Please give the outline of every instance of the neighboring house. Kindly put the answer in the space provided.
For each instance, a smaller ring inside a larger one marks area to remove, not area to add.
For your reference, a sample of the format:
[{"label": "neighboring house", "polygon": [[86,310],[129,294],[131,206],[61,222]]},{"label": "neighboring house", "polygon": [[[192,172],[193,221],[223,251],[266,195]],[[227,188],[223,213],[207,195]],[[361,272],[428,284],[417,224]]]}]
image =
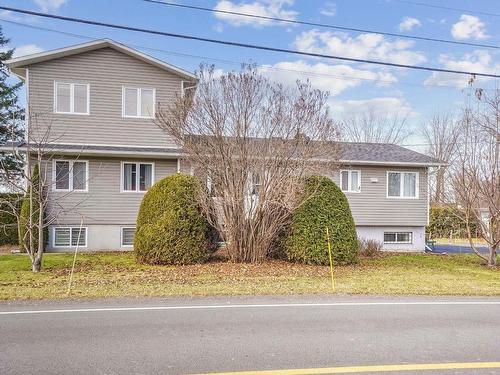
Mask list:
[{"label": "neighboring house", "polygon": [[[7,62],[11,70],[26,82],[30,133],[39,135],[50,130],[50,151],[56,156],[44,169],[51,181],[49,211],[61,210],[56,223],[50,227],[47,251],[65,251],[73,249],[79,239],[81,249],[97,250],[132,249],[137,212],[144,193],[154,182],[181,170],[180,159],[182,149],[153,122],[156,107],[167,103],[195,84],[197,78],[192,74],[110,40],[101,40],[13,59]],[[342,143],[341,169],[331,177],[346,192],[360,237],[373,238],[384,243],[384,249],[423,251],[425,243],[425,227],[428,222],[428,168],[441,165],[439,161],[413,151],[392,144]],[[78,229],[82,221],[84,230],[78,240]],[[17,144],[21,151],[25,145]]]}]

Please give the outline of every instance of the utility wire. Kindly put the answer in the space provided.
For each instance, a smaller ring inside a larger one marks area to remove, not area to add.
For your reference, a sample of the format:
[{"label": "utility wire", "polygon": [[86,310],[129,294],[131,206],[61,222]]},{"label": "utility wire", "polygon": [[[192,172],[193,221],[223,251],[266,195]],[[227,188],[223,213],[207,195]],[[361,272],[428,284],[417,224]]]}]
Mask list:
[{"label": "utility wire", "polygon": [[193,40],[211,43],[238,47],[299,55],[354,62],[418,70],[438,72],[470,75],[474,77],[481,77],[500,78],[500,75],[477,72],[435,68],[417,65],[413,65],[393,63],[331,55],[301,51],[237,42],[228,41],[183,34],[173,33],[155,30],[115,24],[106,23],[92,20],[69,17],[15,8],[10,7],[0,6],[1,9],[18,13],[27,14],[42,17],[92,25],[138,32],[171,37],[189,40]]},{"label": "utility wire", "polygon": [[[400,84],[417,87],[431,87],[449,89],[461,89],[458,87],[449,85],[429,84],[422,84],[411,82],[401,81],[385,80],[374,78],[356,77],[343,74],[339,75],[299,70],[295,69],[280,68],[255,62],[255,65],[259,68],[265,70],[287,72],[302,74],[307,76],[320,77],[331,77],[346,80],[357,80],[370,81],[376,83]],[[164,54],[201,60],[208,60],[228,65],[242,66],[249,65],[253,63],[211,57],[200,55],[196,55],[156,48],[135,44],[127,43],[128,46],[139,49],[162,53]],[[15,21],[0,18],[0,21],[32,29],[55,33],[81,39],[92,40],[97,40],[101,38],[87,35],[73,33]],[[487,87],[482,90],[489,90]]]},{"label": "utility wire", "polygon": [[405,0],[394,0],[401,3],[402,3],[421,6],[434,8],[439,9],[449,10],[459,12],[478,14],[487,16],[500,17],[500,14],[473,10],[466,9],[460,8],[456,8],[452,7],[426,3],[417,1]]},{"label": "utility wire", "polygon": [[159,0],[140,0],[145,2],[186,9],[238,16],[292,24],[297,24],[325,28],[362,33],[378,34],[383,35],[411,39],[434,42],[471,46],[485,48],[489,48],[500,49],[500,46],[488,44],[482,44],[470,42],[458,41],[420,36],[418,36],[374,30],[328,24],[299,20],[259,15],[255,14],[204,7],[171,2]]}]

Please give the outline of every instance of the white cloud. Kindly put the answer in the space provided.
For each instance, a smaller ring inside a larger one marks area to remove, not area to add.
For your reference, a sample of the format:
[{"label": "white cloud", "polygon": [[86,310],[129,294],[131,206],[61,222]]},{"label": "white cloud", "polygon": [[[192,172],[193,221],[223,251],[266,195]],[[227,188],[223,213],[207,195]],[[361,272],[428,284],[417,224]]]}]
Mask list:
[{"label": "white cloud", "polygon": [[16,47],[14,52],[13,57],[17,57],[43,52],[44,50],[43,48],[38,46],[34,44],[26,44],[28,45],[23,45]]},{"label": "white cloud", "polygon": [[220,23],[217,23],[213,28],[216,32],[221,33],[224,31],[224,25]]},{"label": "white cloud", "polygon": [[33,23],[37,21],[36,17],[31,15],[17,14],[11,11],[6,10],[2,10],[1,12],[0,10],[0,18],[17,22],[24,22]]},{"label": "white cloud", "polygon": [[330,108],[334,116],[338,118],[345,116],[359,115],[361,113],[372,113],[377,116],[391,116],[396,115],[404,117],[413,117],[418,115],[413,109],[410,104],[401,98],[393,97],[378,97],[380,98],[375,98],[363,100],[355,100],[333,101],[330,102]]},{"label": "white cloud", "polygon": [[66,3],[67,3],[67,0],[34,0],[34,1],[41,9],[41,10],[45,12],[53,10],[57,10]]},{"label": "white cloud", "polygon": [[272,65],[265,65],[259,69],[264,74],[268,76],[273,80],[287,84],[294,84],[299,79],[302,81],[309,80],[314,88],[324,91],[329,91],[331,96],[335,96],[348,89],[359,86],[364,83],[374,83],[380,85],[386,85],[397,81],[396,77],[387,72],[378,72],[367,70],[356,69],[349,65],[330,65],[322,63],[311,64],[302,60],[290,62],[282,62]]},{"label": "white cloud", "polygon": [[[26,44],[28,45],[23,45],[16,47],[15,48],[14,52],[12,57],[14,58],[27,55],[38,53],[44,51],[44,49],[34,44]],[[10,49],[11,48],[5,47],[1,48],[0,47],[0,52],[4,52]]]},{"label": "white cloud", "polygon": [[399,30],[402,31],[410,31],[415,27],[419,27],[421,26],[421,22],[417,19],[412,17],[404,17],[399,25]]},{"label": "white cloud", "polygon": [[[494,62],[489,52],[484,50],[476,50],[471,53],[467,53],[460,58],[454,60],[453,56],[446,54],[441,54],[439,57],[439,62],[443,64],[444,68],[452,70],[469,71],[480,73],[484,73],[495,74],[500,72],[500,63]],[[424,81],[424,84],[429,85],[439,85],[454,86],[458,88],[463,88],[467,86],[470,78],[470,76],[460,74],[433,72],[431,76]],[[485,82],[494,78],[482,77],[477,77],[475,82]]]},{"label": "white cloud", "polygon": [[298,50],[312,53],[327,54],[360,59],[372,59],[382,61],[388,61],[403,64],[418,64],[426,61],[426,57],[422,52],[414,51],[410,49],[415,43],[412,41],[396,39],[395,41],[388,41],[384,36],[377,34],[361,34],[355,37],[350,37],[347,33],[331,32],[321,32],[316,29],[303,32],[294,40],[294,45]]},{"label": "white cloud", "polygon": [[451,33],[454,38],[460,40],[473,39],[480,40],[489,38],[489,34],[488,36],[485,29],[485,24],[477,17],[469,15],[463,14],[458,22],[453,25],[451,29]]},{"label": "white cloud", "polygon": [[[234,12],[253,14],[266,17],[274,17],[290,19],[296,20],[297,12],[284,8],[293,5],[294,0],[257,0],[253,2],[245,2],[245,1],[237,3],[229,0],[222,0],[217,3],[214,9],[219,10]],[[282,22],[276,22],[271,20],[220,13],[215,13],[215,17],[221,20],[225,21],[234,26],[250,26],[258,28],[275,25],[284,26],[289,26],[289,24]]]},{"label": "white cloud", "polygon": [[332,17],[336,15],[336,4],[332,2],[328,1],[324,4],[324,5],[322,9],[320,11],[321,14],[330,17]]}]

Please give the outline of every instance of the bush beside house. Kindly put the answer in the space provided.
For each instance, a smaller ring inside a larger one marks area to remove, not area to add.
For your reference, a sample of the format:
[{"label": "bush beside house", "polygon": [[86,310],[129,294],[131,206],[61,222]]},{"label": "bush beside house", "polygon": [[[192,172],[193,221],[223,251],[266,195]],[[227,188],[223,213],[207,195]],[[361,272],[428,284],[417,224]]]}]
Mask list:
[{"label": "bush beside house", "polygon": [[139,262],[151,264],[184,264],[201,263],[207,261],[213,248],[213,234],[209,225],[202,213],[196,199],[197,190],[201,188],[199,181],[195,177],[182,174],[176,174],[163,179],[150,188],[143,198],[138,215],[134,246],[136,257]]},{"label": "bush beside house", "polygon": [[347,199],[341,190],[330,178],[321,176],[313,176],[306,179],[304,193],[307,200],[293,213],[290,231],[285,244],[288,260],[304,263],[326,265],[330,263],[326,243],[326,237],[325,228],[329,227],[333,256],[335,264],[348,264],[357,262],[358,248],[355,225]]},{"label": "bush beside house", "polygon": [[5,245],[13,245],[18,243],[19,239],[17,220],[16,215],[12,211],[11,204],[16,206],[17,211],[19,215],[22,201],[20,194],[6,193],[1,193],[0,196],[0,206],[0,246]]}]

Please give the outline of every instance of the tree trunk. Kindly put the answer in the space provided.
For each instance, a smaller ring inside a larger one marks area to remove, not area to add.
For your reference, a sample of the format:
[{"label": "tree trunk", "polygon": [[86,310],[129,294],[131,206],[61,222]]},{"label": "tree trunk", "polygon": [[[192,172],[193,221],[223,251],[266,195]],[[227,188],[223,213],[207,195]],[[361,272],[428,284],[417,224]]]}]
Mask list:
[{"label": "tree trunk", "polygon": [[40,271],[41,269],[41,259],[37,257],[35,257],[35,258],[32,262],[32,271],[36,273]]},{"label": "tree trunk", "polygon": [[491,246],[489,255],[488,264],[489,267],[496,267],[497,265],[497,246]]}]

